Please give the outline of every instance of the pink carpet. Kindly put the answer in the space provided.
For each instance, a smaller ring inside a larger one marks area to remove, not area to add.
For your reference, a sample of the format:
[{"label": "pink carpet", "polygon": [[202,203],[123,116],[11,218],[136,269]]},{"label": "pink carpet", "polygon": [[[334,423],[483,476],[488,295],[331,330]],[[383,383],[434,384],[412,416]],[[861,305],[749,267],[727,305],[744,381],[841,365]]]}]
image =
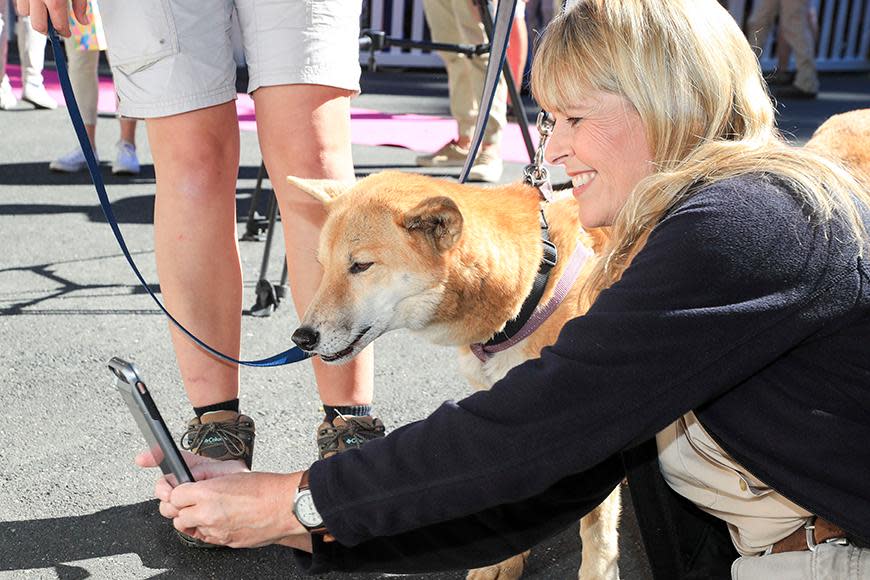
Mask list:
[{"label": "pink carpet", "polygon": [[[363,145],[395,146],[421,152],[433,152],[456,136],[456,124],[452,119],[443,117],[409,114],[395,115],[372,110],[352,108],[351,139],[354,144]],[[528,158],[518,124],[510,123],[503,134],[501,147],[503,160],[527,164]],[[246,131],[256,131],[253,99],[248,94],[240,93],[236,102],[240,129]],[[116,111],[113,85],[110,78],[101,77],[98,104],[99,112],[112,113]],[[46,70],[44,74],[46,89],[60,103],[64,102],[56,71]],[[20,66],[8,65],[7,72],[14,87],[20,87]],[[537,131],[532,127],[533,140],[537,144]],[[14,91],[20,98],[20,88]]]}]

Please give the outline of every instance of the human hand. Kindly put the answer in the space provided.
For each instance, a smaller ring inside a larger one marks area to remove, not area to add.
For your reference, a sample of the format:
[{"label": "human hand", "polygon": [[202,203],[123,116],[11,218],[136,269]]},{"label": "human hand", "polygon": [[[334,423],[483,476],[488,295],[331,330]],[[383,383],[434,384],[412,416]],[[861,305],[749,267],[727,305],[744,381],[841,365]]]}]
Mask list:
[{"label": "human hand", "polygon": [[[199,481],[247,471],[248,470],[243,460],[234,460],[222,461],[197,455],[190,452],[181,450],[182,457],[190,470],[194,480]],[[176,484],[173,477],[165,475],[158,479],[155,485],[155,497],[161,498],[169,495]],[[158,463],[150,451],[143,451],[135,458],[135,462],[139,467],[150,468],[159,467]]]},{"label": "human hand", "polygon": [[[70,37],[68,0],[17,0],[16,5],[17,11],[20,16],[30,16],[32,29],[47,35],[49,16],[55,29],[62,37]],[[89,20],[86,14],[87,0],[71,0],[74,15],[77,21],[82,24],[88,24]]]},{"label": "human hand", "polygon": [[173,520],[174,527],[184,533],[206,542],[235,548],[256,547],[277,543],[310,550],[310,535],[294,516],[292,509],[294,496],[302,473],[280,474],[244,471],[180,485],[174,488],[157,487],[161,515]]}]

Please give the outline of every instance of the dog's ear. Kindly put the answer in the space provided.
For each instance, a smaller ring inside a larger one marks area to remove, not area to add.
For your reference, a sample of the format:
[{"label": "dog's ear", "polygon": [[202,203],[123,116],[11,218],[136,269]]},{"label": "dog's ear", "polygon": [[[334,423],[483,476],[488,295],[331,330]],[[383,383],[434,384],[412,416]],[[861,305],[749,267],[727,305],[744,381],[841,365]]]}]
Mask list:
[{"label": "dog's ear", "polygon": [[437,252],[443,252],[453,247],[461,236],[463,225],[463,217],[456,203],[448,197],[440,196],[425,199],[404,215],[404,227],[413,234],[419,233],[425,236]]},{"label": "dog's ear", "polygon": [[312,196],[315,199],[325,204],[341,195],[351,188],[356,183],[352,181],[348,181],[325,179],[306,179],[293,176],[287,176],[287,182]]}]

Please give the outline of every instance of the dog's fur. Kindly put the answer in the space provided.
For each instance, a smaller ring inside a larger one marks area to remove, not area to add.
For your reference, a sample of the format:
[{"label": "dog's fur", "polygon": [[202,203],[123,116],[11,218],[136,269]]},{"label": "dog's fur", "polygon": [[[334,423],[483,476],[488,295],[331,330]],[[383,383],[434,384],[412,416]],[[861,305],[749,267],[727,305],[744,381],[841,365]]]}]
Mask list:
[{"label": "dog's fur", "polygon": [[[529,337],[483,363],[472,354],[468,345],[488,340],[517,315],[531,288],[542,257],[538,190],[522,184],[483,188],[417,175],[385,171],[349,185],[331,181],[288,178],[290,182],[324,203],[328,214],[321,236],[318,256],[325,274],[299,329],[319,333],[313,351],[329,362],[345,363],[384,332],[404,327],[420,333],[434,343],[460,347],[460,366],[467,379],[478,389],[488,388],[519,363],[538,356],[543,347],[554,343],[561,328],[570,319],[584,313],[577,282],[554,313]],[[580,579],[618,579],[617,525],[621,506],[618,486],[606,501],[581,520],[582,556]],[[545,206],[550,236],[559,256],[540,303],[547,303],[577,243],[599,250],[607,239],[604,230],[584,231],[579,223],[575,200],[569,197]],[[473,580],[518,578],[522,574],[527,552],[490,567],[469,571]],[[588,271],[589,259],[578,280]]]},{"label": "dog's fur", "polygon": [[839,161],[857,177],[866,187],[870,187],[870,109],[861,109],[835,115],[826,120],[814,133],[806,147]]}]

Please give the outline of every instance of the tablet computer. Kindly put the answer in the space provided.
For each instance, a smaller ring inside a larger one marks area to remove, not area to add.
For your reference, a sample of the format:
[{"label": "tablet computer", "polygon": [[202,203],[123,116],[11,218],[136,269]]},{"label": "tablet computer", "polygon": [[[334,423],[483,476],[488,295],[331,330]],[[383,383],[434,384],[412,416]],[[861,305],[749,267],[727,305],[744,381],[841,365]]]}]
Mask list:
[{"label": "tablet computer", "polygon": [[117,379],[115,385],[133,416],[151,451],[163,472],[172,486],[194,481],[190,471],[163,420],[146,386],[134,364],[115,357],[108,362],[108,367]]}]

